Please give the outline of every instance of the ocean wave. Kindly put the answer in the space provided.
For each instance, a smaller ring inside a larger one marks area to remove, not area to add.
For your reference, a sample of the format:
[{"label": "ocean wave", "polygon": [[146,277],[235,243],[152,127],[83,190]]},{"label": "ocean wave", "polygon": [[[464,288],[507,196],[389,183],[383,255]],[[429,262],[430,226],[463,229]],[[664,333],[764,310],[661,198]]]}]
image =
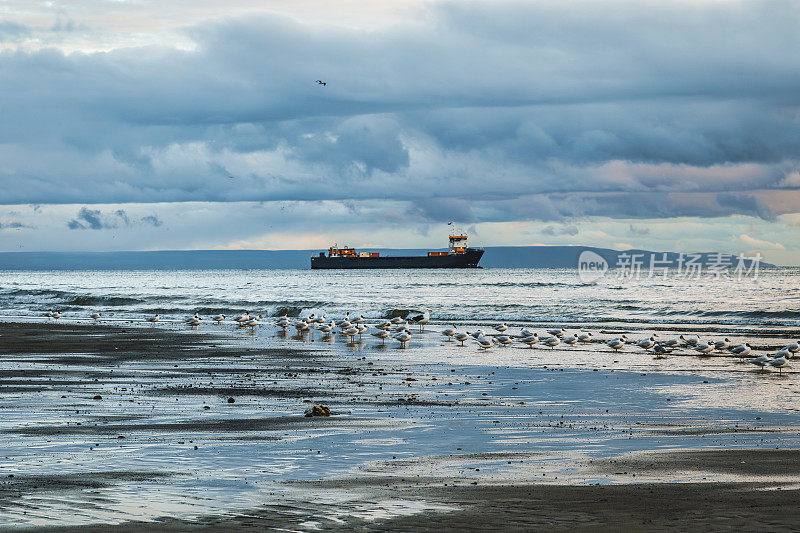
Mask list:
[{"label": "ocean wave", "polygon": [[386,319],[400,318],[404,319],[413,312],[417,312],[415,310],[407,309],[389,309],[384,312],[381,316]]},{"label": "ocean wave", "polygon": [[800,319],[800,311],[786,310],[775,311],[761,310],[734,310],[736,311],[724,310],[716,311],[710,310],[696,313],[697,315],[707,317],[723,317],[732,316],[745,318],[762,319]]},{"label": "ocean wave", "polygon": [[276,300],[254,299],[250,300],[240,299],[226,299],[204,298],[200,299],[192,300],[192,304],[196,306],[223,306],[241,308],[245,309],[262,308],[271,308],[277,306],[287,306],[307,308],[319,308],[333,305],[332,302],[319,300]]},{"label": "ocean wave", "polygon": [[484,286],[493,287],[504,287],[514,288],[521,287],[526,288],[549,287],[577,287],[591,285],[596,285],[596,283],[585,283],[577,281],[573,283],[565,282],[499,282],[489,283]]},{"label": "ocean wave", "polygon": [[278,306],[270,315],[274,317],[285,316],[294,317],[298,317],[303,310],[303,307],[293,306]]},{"label": "ocean wave", "polygon": [[12,289],[14,290],[0,291],[0,297],[40,296],[55,298],[72,295],[75,293],[50,289]]},{"label": "ocean wave", "polygon": [[76,297],[62,301],[63,305],[82,307],[107,306],[123,306],[144,303],[145,300],[139,298],[112,296],[76,296]]},{"label": "ocean wave", "polygon": [[[523,281],[519,282],[506,281],[494,282],[486,282],[481,284],[481,287],[519,288],[556,287],[571,287],[596,286],[597,282],[582,282],[577,279],[574,283],[568,282]],[[458,282],[443,282],[429,283],[416,282],[405,285],[399,285],[395,288],[414,287],[429,287],[433,288],[450,287],[474,287],[474,283]]]},{"label": "ocean wave", "polygon": [[622,304],[618,305],[614,305],[613,307],[618,310],[620,310],[641,311],[642,307],[638,305],[628,304]]}]

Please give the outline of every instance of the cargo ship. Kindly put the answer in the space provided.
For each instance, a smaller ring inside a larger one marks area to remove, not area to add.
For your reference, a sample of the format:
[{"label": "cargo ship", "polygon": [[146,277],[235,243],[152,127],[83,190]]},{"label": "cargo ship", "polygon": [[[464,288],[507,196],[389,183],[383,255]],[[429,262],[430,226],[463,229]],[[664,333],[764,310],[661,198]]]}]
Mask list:
[{"label": "cargo ship", "polygon": [[358,252],[353,248],[347,246],[340,248],[336,245],[328,249],[327,253],[321,252],[316,256],[311,256],[311,269],[395,269],[418,268],[480,268],[478,264],[484,252],[482,248],[471,248],[467,246],[468,235],[464,234],[450,234],[449,239],[449,247],[447,251],[431,251],[423,256],[382,256],[377,252]]}]

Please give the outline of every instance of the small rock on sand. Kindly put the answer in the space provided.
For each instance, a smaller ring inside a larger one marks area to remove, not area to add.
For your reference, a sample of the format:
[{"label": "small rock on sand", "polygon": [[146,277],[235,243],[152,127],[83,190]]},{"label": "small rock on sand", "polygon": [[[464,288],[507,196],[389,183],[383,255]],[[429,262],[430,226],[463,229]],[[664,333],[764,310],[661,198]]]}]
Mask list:
[{"label": "small rock on sand", "polygon": [[305,411],[305,416],[308,417],[322,416],[327,417],[332,415],[329,408],[325,406],[321,405],[317,405],[312,408]]}]

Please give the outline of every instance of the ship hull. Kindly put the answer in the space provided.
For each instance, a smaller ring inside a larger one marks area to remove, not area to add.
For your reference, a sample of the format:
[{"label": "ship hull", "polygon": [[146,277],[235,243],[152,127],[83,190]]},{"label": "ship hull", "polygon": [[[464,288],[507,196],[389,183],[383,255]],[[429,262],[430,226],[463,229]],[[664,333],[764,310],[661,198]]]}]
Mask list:
[{"label": "ship hull", "polygon": [[482,249],[468,248],[465,253],[440,256],[400,256],[394,257],[390,256],[382,257],[337,257],[317,256],[311,257],[311,269],[403,269],[426,268],[480,268],[478,264],[484,252]]}]

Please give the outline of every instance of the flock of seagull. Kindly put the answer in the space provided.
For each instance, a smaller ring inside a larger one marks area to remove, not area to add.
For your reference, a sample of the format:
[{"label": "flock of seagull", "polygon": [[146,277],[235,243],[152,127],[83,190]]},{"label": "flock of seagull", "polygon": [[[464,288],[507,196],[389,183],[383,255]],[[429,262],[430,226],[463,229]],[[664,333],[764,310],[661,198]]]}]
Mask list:
[{"label": "flock of seagull", "polygon": [[275,325],[286,331],[290,327],[296,329],[298,335],[303,335],[314,329],[319,331],[326,335],[330,335],[336,327],[354,343],[356,335],[361,339],[363,334],[367,333],[381,340],[384,345],[387,338],[391,338],[400,343],[400,348],[405,348],[411,338],[411,325],[417,325],[420,332],[424,331],[424,326],[429,323],[431,310],[427,309],[421,314],[407,320],[398,316],[392,319],[386,319],[377,324],[371,325],[366,324],[366,319],[362,314],[352,318],[348,311],[342,320],[329,320],[323,315],[311,314],[307,317],[297,319],[293,321],[286,316],[281,317],[276,320]]},{"label": "flock of seagull", "polygon": [[[600,341],[616,352],[629,345],[651,352],[658,358],[662,358],[676,349],[683,348],[691,350],[699,356],[710,356],[716,353],[737,357],[762,368],[769,366],[782,370],[800,349],[798,342],[791,342],[771,356],[765,354],[747,360],[753,349],[749,343],[735,345],[727,338],[720,340],[709,340],[703,344],[698,336],[680,336],[666,340],[656,340],[657,334],[638,341],[632,341],[624,334],[610,340]],[[328,336],[337,328],[353,342],[357,335],[360,339],[365,332],[384,341],[390,337],[405,347],[411,338],[411,325],[418,325],[421,332],[430,319],[431,310],[427,309],[423,313],[407,320],[399,317],[384,320],[377,324],[367,325],[363,315],[351,318],[349,312],[339,321],[326,319],[324,315],[311,315],[293,320],[286,315],[277,319],[275,325],[283,329],[295,328],[298,335],[304,335],[315,329]],[[532,348],[538,344],[552,349],[561,344],[569,346],[596,342],[591,332],[576,332],[568,336],[565,328],[548,329],[546,336],[540,337],[538,333],[524,328],[516,335],[511,333],[507,324],[503,323],[492,327],[494,331],[488,335],[482,330],[472,331],[458,331],[456,326],[450,326],[441,331],[448,341],[455,340],[463,345],[468,341],[475,342],[480,350],[487,350],[495,346],[508,346],[518,342]]]},{"label": "flock of seagull", "polygon": [[[463,347],[467,341],[474,342],[480,350],[487,350],[495,346],[508,346],[518,342],[532,348],[537,345],[553,348],[561,344],[568,346],[593,343],[602,343],[617,352],[628,346],[634,346],[661,358],[677,349],[689,350],[700,356],[725,355],[737,357],[760,368],[773,367],[781,371],[800,349],[800,344],[795,340],[771,355],[762,355],[746,359],[754,349],[749,343],[735,345],[729,339],[701,341],[699,336],[680,336],[664,340],[657,340],[657,333],[638,341],[631,340],[624,334],[605,341],[595,339],[590,332],[574,332],[570,336],[565,328],[548,329],[545,336],[524,328],[517,334],[512,334],[508,325],[504,323],[491,327],[494,331],[487,333],[480,329],[473,331],[459,331],[456,326],[448,326],[440,332],[449,341],[460,342]],[[421,314],[409,318],[395,317],[370,325],[363,315],[351,316],[348,311],[343,319],[335,320],[311,313],[307,316],[293,319],[287,316],[278,317],[273,324],[285,332],[292,327],[300,337],[316,330],[327,336],[332,335],[337,328],[352,342],[366,333],[379,339],[383,345],[390,338],[398,342],[401,348],[405,348],[412,337],[412,327],[417,326],[420,332],[424,332],[424,326],[429,323],[431,310],[426,308]],[[254,329],[262,324],[263,315],[251,315],[247,312],[232,319],[238,327]],[[196,313],[182,322],[195,330],[202,324],[202,318]],[[222,324],[228,317],[224,314],[218,314],[210,319],[217,325]],[[61,312],[50,311],[44,316],[55,319],[61,318]],[[157,314],[145,320],[151,323],[158,323],[161,317]],[[94,313],[89,316],[96,321],[101,318],[101,313]]]}]

